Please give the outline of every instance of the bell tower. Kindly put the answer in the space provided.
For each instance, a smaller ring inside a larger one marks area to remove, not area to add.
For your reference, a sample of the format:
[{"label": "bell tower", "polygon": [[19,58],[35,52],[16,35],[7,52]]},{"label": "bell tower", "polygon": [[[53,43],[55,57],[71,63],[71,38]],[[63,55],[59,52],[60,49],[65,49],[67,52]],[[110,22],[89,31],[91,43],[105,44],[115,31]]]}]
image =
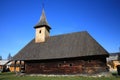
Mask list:
[{"label": "bell tower", "polygon": [[45,42],[48,37],[49,39],[50,34],[49,36],[51,27],[48,25],[47,20],[45,14],[44,9],[43,7],[42,12],[39,22],[34,26],[36,27],[34,27],[36,31],[35,36],[35,41],[36,43]]}]

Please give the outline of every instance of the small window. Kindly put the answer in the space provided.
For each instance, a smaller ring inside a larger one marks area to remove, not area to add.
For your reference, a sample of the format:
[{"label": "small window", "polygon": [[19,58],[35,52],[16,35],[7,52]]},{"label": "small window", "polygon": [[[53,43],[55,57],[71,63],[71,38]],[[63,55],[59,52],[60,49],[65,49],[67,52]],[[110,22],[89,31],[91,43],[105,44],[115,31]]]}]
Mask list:
[{"label": "small window", "polygon": [[38,32],[41,33],[41,30]]},{"label": "small window", "polygon": [[63,62],[66,63],[66,61]]},{"label": "small window", "polygon": [[88,63],[92,62],[90,61],[92,60],[88,60]]},{"label": "small window", "polygon": [[28,66],[31,66],[31,64],[28,64]]},{"label": "small window", "polygon": [[58,64],[58,67],[61,67],[62,64]]},{"label": "small window", "polygon": [[70,64],[69,64],[70,67],[74,65]]},{"label": "small window", "polygon": [[82,67],[85,67],[83,64]]},{"label": "small window", "polygon": [[84,61],[88,61],[86,58]]}]

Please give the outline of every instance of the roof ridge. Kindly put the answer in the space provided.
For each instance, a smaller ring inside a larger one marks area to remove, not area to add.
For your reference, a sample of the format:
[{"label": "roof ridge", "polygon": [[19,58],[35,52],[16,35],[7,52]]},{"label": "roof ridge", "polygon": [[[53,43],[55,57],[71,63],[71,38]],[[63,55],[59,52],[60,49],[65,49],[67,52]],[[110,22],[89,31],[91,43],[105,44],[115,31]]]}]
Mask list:
[{"label": "roof ridge", "polygon": [[62,34],[58,34],[50,36],[51,37],[61,36],[65,35],[69,35],[79,33],[89,33],[86,31],[78,31],[80,32],[75,32]]}]

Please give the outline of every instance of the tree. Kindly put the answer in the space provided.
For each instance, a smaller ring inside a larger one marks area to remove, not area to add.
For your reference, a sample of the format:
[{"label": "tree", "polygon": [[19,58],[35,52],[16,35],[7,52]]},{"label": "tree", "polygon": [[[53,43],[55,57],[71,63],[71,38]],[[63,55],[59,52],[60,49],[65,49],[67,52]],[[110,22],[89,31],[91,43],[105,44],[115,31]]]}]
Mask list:
[{"label": "tree", "polygon": [[2,60],[2,56],[0,56],[0,60]]},{"label": "tree", "polygon": [[9,54],[7,59],[10,60],[12,57],[10,53]]}]

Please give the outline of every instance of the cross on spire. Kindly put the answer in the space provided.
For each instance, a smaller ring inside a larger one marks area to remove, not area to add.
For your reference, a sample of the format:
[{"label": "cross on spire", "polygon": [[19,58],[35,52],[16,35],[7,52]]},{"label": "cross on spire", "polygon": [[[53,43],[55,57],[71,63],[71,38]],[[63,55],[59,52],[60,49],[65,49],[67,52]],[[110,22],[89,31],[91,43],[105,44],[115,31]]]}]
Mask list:
[{"label": "cross on spire", "polygon": [[44,1],[42,1],[42,9],[44,9]]}]

